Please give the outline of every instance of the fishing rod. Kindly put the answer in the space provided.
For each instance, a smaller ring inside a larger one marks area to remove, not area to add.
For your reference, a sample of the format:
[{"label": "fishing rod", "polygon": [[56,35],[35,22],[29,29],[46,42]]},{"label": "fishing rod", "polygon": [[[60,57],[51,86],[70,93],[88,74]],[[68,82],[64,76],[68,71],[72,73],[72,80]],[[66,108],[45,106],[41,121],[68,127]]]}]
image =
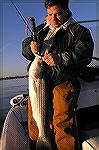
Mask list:
[{"label": "fishing rod", "polygon": [[12,0],[10,0],[11,4],[13,5],[17,12],[19,16],[20,16],[24,23],[27,27],[31,33],[32,34],[33,34],[31,30],[27,25],[27,23],[22,15],[21,11],[19,10]]},{"label": "fishing rod", "polygon": [[[21,18],[25,24],[26,26],[27,24],[27,23],[24,18],[21,12],[17,7],[12,0],[10,0],[11,3],[14,7]],[[95,22],[99,22],[99,19],[95,20],[82,20],[76,22],[78,23],[86,23]],[[32,35],[32,33],[31,29],[27,26],[27,27],[31,33]]]},{"label": "fishing rod", "polygon": [[[36,33],[35,28],[35,19],[32,17],[30,17],[30,18],[32,25],[32,30],[28,27],[27,23],[21,13],[21,12],[13,2],[14,1],[10,0],[12,5],[13,5],[19,15],[27,27],[31,33],[32,35],[32,39],[33,37],[36,42],[37,39],[35,38],[37,38],[35,34]],[[78,23],[82,23],[95,22],[99,22],[99,20],[84,20],[82,21],[78,21]],[[99,61],[99,58],[95,57],[88,58],[90,61],[90,59],[94,59]],[[83,60],[83,61],[84,62],[86,59]]]}]

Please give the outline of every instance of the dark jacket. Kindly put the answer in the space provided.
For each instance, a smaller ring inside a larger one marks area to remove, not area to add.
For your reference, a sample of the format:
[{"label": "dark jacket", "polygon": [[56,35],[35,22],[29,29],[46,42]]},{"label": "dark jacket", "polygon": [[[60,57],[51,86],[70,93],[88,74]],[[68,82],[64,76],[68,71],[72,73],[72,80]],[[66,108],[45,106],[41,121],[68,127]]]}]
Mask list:
[{"label": "dark jacket", "polygon": [[[47,75],[51,80],[53,84],[58,84],[64,81],[65,80],[71,80],[75,79],[78,75],[79,72],[82,68],[90,63],[92,58],[93,52],[94,43],[93,42],[89,29],[86,28],[82,26],[77,23],[72,23],[74,24],[69,25],[66,30],[62,29],[59,30],[56,34],[54,38],[53,43],[50,47],[49,49],[49,53],[53,53],[60,54],[60,55],[62,59],[61,63],[57,66],[55,67],[51,67],[47,65],[46,65],[48,69],[47,70]],[[34,59],[34,56],[30,48],[30,41],[32,41],[31,37],[29,37],[23,41],[22,44],[22,53],[25,58],[31,61],[35,60]],[[48,27],[44,29],[43,30],[44,25],[43,24],[37,27],[37,35],[39,40],[40,50],[42,47],[43,41],[47,34],[49,29]]]}]

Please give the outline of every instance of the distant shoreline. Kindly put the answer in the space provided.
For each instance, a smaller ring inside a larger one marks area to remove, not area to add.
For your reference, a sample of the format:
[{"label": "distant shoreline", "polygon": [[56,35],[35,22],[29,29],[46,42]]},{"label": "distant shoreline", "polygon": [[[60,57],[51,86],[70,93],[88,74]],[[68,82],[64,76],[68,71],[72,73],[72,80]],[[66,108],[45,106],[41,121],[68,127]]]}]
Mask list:
[{"label": "distant shoreline", "polygon": [[0,80],[6,80],[13,79],[24,78],[28,78],[28,75],[26,75],[22,76],[24,75],[20,76],[7,77],[0,78]]}]

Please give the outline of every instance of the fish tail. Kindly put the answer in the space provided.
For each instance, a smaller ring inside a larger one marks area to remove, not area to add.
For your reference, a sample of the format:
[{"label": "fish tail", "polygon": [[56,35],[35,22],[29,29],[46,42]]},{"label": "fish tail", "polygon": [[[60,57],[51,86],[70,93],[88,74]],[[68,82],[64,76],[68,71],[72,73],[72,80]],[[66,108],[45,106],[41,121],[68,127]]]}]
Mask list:
[{"label": "fish tail", "polygon": [[45,137],[41,138],[43,137],[39,137],[36,144],[36,150],[52,150],[51,144],[49,140]]}]

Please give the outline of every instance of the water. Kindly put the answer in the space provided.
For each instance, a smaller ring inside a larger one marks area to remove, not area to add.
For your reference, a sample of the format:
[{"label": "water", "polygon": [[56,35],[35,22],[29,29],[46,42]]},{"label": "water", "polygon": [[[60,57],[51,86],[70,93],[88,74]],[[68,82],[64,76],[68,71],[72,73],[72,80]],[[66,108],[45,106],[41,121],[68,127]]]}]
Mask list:
[{"label": "water", "polygon": [[0,120],[2,121],[5,117],[7,113],[11,107],[10,103],[10,99],[15,96],[19,94],[28,93],[28,78],[20,78],[16,79],[2,80],[0,80]]}]

